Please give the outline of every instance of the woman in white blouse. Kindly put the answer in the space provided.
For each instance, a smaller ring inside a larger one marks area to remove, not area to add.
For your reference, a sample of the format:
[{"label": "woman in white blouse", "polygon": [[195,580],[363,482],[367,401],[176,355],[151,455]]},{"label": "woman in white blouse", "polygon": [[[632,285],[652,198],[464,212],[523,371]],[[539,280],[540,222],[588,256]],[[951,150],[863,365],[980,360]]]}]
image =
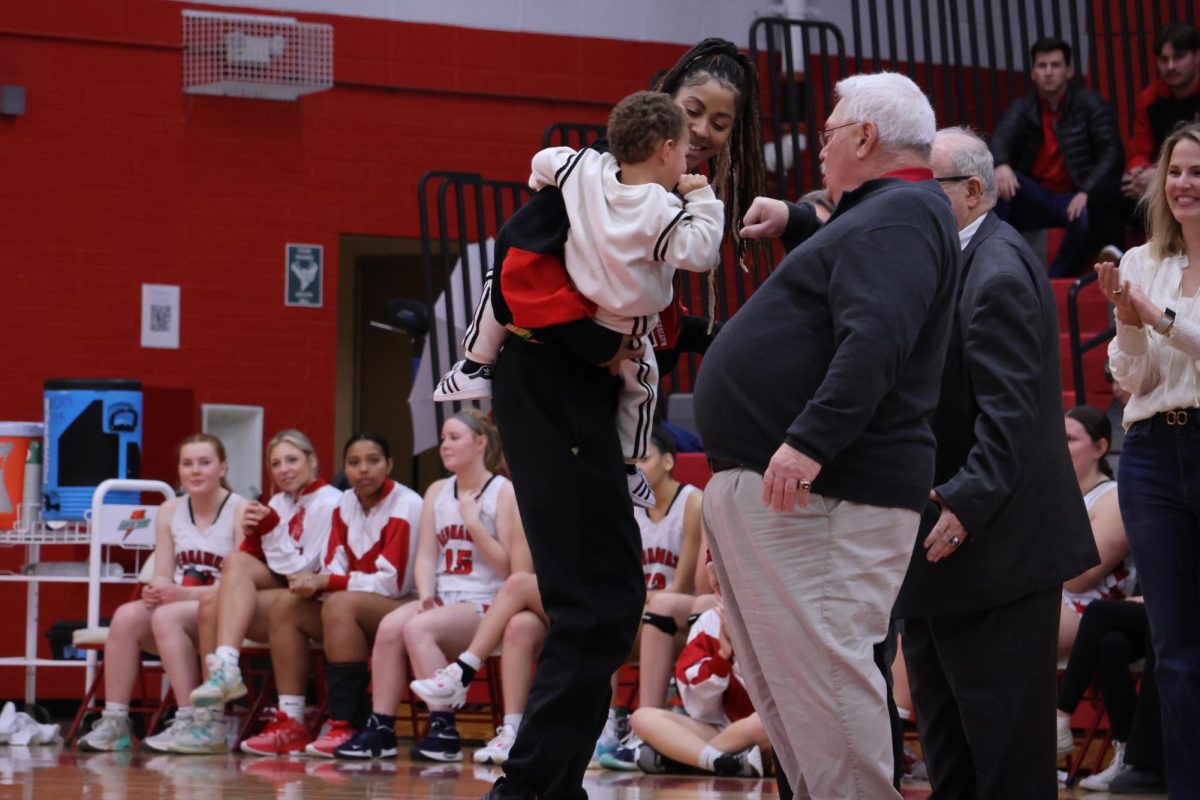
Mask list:
[{"label": "woman in white blouse", "polygon": [[1192,124],[1175,131],[1162,146],[1154,178],[1143,201],[1151,235],[1148,244],[1128,251],[1119,266],[1097,265],[1101,288],[1115,305],[1117,335],[1108,348],[1114,379],[1133,395],[1123,412],[1126,435],[1120,461],[1119,504],[1138,569],[1151,628],[1164,722],[1164,742],[1170,787],[1200,787],[1200,387],[1200,170],[1200,125]]}]

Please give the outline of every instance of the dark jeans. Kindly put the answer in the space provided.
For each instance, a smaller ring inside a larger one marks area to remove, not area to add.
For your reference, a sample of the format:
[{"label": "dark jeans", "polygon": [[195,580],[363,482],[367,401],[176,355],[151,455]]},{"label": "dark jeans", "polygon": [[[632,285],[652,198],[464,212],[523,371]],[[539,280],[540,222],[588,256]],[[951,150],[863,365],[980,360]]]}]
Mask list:
[{"label": "dark jeans", "polygon": [[1000,200],[996,206],[996,214],[1020,231],[1031,231],[1054,227],[1066,228],[1065,236],[1048,270],[1049,277],[1069,277],[1077,274],[1086,266],[1085,261],[1093,256],[1106,244],[1124,245],[1124,227],[1117,224],[1119,213],[1118,203],[1120,196],[1118,187],[1098,187],[1089,193],[1087,206],[1083,213],[1073,221],[1067,219],[1067,209],[1076,192],[1061,193],[1048,191],[1026,175],[1016,173],[1019,189],[1011,200]]},{"label": "dark jeans", "polygon": [[581,782],[609,710],[610,679],[632,650],[645,598],[640,531],[632,512],[618,436],[614,422],[619,381],[602,368],[585,363],[549,345],[532,345],[510,335],[495,365],[493,404],[549,624],[521,728],[504,768],[507,778],[500,795],[561,800],[587,797]]},{"label": "dark jeans", "polygon": [[1119,502],[1138,573],[1150,624],[1163,717],[1164,747],[1171,797],[1200,797],[1200,411],[1190,410],[1187,425],[1168,426],[1162,414],[1132,425],[1125,436],[1120,463]]},{"label": "dark jeans", "polygon": [[1149,624],[1143,603],[1120,600],[1093,600],[1084,610],[1059,690],[1058,709],[1067,713],[1073,713],[1093,678],[1098,680],[1115,739],[1122,742],[1128,741],[1137,699],[1135,680],[1129,669],[1130,664],[1143,657]]}]

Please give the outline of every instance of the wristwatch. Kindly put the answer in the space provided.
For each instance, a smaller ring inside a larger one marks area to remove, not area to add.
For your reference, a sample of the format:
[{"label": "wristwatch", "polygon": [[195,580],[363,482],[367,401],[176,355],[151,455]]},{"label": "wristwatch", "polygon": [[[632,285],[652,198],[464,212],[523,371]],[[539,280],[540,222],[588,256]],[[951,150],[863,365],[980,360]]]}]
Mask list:
[{"label": "wristwatch", "polygon": [[1163,314],[1153,328],[1155,332],[1163,336],[1168,336],[1173,328],[1176,317],[1176,312],[1170,308],[1164,308]]}]

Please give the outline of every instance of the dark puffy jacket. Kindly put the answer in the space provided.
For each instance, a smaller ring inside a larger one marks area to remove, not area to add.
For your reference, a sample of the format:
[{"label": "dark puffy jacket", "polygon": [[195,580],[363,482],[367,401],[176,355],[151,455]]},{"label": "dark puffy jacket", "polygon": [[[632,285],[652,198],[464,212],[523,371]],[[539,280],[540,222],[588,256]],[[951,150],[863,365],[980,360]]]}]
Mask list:
[{"label": "dark puffy jacket", "polygon": [[[1090,192],[1103,184],[1119,182],[1124,160],[1123,151],[1115,113],[1112,108],[1098,93],[1085,89],[1070,87],[1063,98],[1063,113],[1054,127],[1066,169],[1079,191]],[[1029,175],[1043,140],[1043,129],[1037,92],[1023,96],[1013,103],[1002,117],[989,143],[996,165],[1007,165],[1017,172]]]}]

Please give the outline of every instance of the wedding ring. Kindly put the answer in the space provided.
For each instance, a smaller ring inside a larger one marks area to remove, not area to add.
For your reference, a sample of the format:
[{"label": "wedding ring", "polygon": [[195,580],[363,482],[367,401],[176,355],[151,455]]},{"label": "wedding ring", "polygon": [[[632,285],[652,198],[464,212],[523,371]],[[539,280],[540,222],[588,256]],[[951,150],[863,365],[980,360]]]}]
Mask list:
[{"label": "wedding ring", "polygon": [[807,492],[811,492],[812,486],[812,482],[807,480],[800,480],[798,483],[798,488],[802,491]]},{"label": "wedding ring", "polygon": [[1112,295],[1115,296],[1120,294],[1123,292],[1123,288],[1119,287],[1112,291]]},{"label": "wedding ring", "polygon": [[961,544],[961,539],[957,536],[952,536],[948,542],[951,547],[956,548]]}]

